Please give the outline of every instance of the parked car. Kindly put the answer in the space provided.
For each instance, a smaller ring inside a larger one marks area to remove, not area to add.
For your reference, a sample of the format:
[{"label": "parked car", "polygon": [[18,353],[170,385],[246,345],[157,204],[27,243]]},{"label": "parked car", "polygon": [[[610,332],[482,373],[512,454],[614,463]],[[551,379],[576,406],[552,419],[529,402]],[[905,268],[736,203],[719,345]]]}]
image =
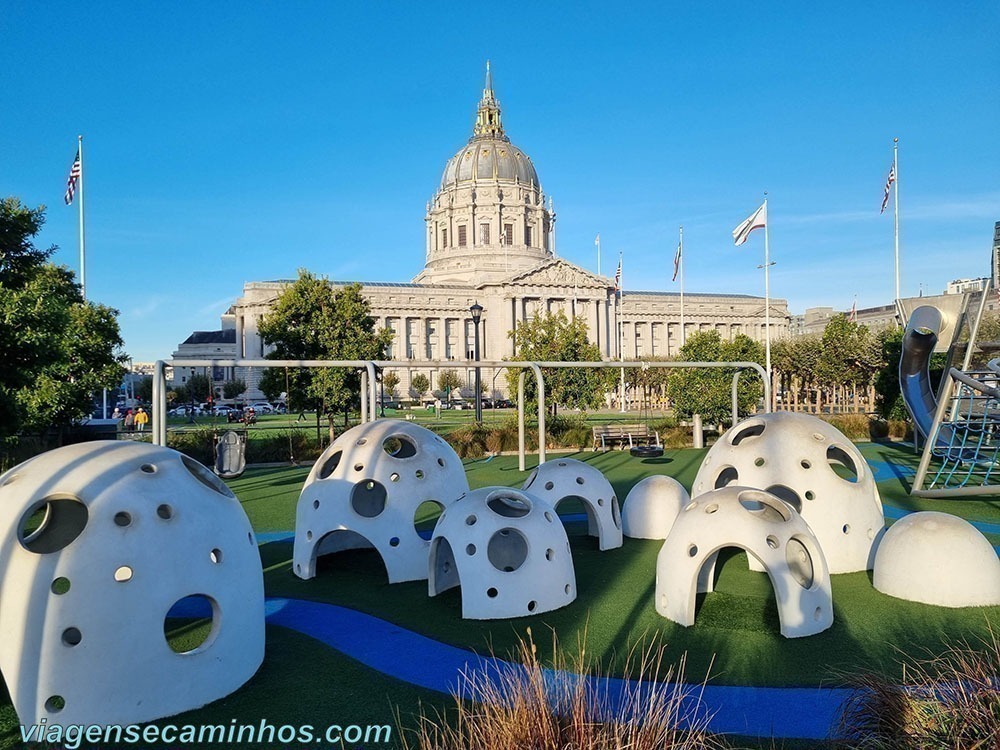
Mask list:
[{"label": "parked car", "polygon": [[216,405],[213,410],[213,414],[217,416],[227,416],[230,412],[235,411],[232,406],[224,405]]},{"label": "parked car", "polygon": [[509,399],[498,399],[495,403],[495,408],[513,408],[516,406],[514,402]]},{"label": "parked car", "polygon": [[257,402],[249,405],[251,407],[259,414],[266,414],[271,413],[275,411],[273,406],[269,403],[265,402]]}]

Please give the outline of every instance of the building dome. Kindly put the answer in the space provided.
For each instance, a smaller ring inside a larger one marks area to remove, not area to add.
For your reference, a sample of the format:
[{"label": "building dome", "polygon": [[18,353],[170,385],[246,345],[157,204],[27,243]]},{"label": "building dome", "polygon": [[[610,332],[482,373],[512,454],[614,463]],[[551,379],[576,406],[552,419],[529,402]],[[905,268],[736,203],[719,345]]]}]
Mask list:
[{"label": "building dome", "polygon": [[457,152],[446,164],[441,183],[442,190],[455,183],[476,180],[510,180],[529,186],[535,186],[539,184],[537,173],[529,157],[506,139],[474,136],[469,143]]},{"label": "building dome", "polygon": [[533,162],[523,151],[511,143],[503,128],[500,106],[493,89],[491,74],[487,63],[486,81],[478,107],[472,135],[468,142],[447,161],[438,189],[426,207],[427,243],[425,268],[413,281],[426,284],[475,284],[506,279],[538,266],[553,256],[552,237],[555,215],[550,204],[548,209]]}]

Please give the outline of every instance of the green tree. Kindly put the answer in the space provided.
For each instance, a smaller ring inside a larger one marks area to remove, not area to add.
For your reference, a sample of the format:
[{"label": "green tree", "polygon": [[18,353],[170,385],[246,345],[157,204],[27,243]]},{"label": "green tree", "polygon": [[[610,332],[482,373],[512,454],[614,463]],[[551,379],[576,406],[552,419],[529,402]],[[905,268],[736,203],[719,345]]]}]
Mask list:
[{"label": "green tree", "polygon": [[212,385],[210,380],[206,375],[200,374],[194,374],[187,380],[187,387],[188,397],[192,400],[200,403],[207,401]]},{"label": "green tree", "polygon": [[241,379],[233,379],[223,383],[222,388],[224,398],[229,399],[234,399],[247,390],[247,387],[245,381]]},{"label": "green tree", "polygon": [[[588,341],[588,328],[582,317],[569,321],[563,311],[549,312],[520,323],[507,335],[514,340],[515,353],[513,359],[525,361],[598,361],[602,359],[599,347]],[[565,408],[596,409],[603,405],[606,392],[612,387],[616,376],[611,369],[581,369],[544,370],[547,402],[554,412],[557,405]],[[529,405],[536,403],[536,383],[530,374],[525,380],[525,398]],[[516,394],[520,369],[507,369],[508,392]]]},{"label": "green tree", "polygon": [[48,261],[57,248],[38,249],[33,242],[44,223],[44,207],[30,209],[12,197],[0,200],[0,440],[10,445],[22,431],[40,433],[52,428],[60,430],[89,414],[94,394],[104,388],[115,389],[124,375],[122,343],[115,309],[85,301],[71,271]]},{"label": "green tree", "polygon": [[[274,348],[267,356],[271,359],[375,360],[384,358],[392,339],[392,332],[387,329],[377,329],[368,303],[361,294],[361,286],[353,283],[336,290],[326,277],[318,277],[303,269],[299,271],[298,279],[282,291],[272,309],[260,322],[259,330],[265,344]],[[358,372],[340,368],[296,370],[289,374],[289,408],[301,408],[314,405],[322,412],[329,414],[360,406],[360,376]],[[263,380],[284,387],[284,374],[271,368],[265,374]]]},{"label": "green tree", "polygon": [[411,391],[416,394],[417,399],[421,397],[430,389],[430,382],[428,377],[422,373],[417,373],[411,380]]},{"label": "green tree", "polygon": [[444,397],[442,400],[452,400],[457,390],[461,388],[462,382],[458,374],[454,369],[445,369],[440,372],[438,378],[438,389],[442,392]]},{"label": "green tree", "polygon": [[398,374],[394,371],[387,371],[383,376],[383,386],[387,395],[389,400],[394,400],[396,396],[396,390],[400,381]]},{"label": "green tree", "polygon": [[[732,404],[731,391],[733,371],[727,368],[686,368],[671,371],[667,381],[667,392],[679,417],[687,418],[694,414],[700,414],[708,422],[728,423],[732,421]],[[678,360],[698,362],[745,361],[762,363],[764,359],[763,346],[741,333],[730,342],[724,342],[717,331],[701,331],[690,336],[680,350]],[[763,386],[758,377],[747,374],[740,378],[737,394],[741,413],[753,411],[763,394]]]}]

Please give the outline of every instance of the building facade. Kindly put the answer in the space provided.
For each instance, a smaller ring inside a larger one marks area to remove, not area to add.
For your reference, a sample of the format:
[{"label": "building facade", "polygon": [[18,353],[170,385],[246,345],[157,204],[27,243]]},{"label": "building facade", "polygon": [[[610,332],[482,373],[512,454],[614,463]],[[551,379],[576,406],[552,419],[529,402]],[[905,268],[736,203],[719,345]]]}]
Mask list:
[{"label": "building facade", "polygon": [[[399,363],[400,395],[408,394],[412,377],[422,371],[436,388],[438,369],[422,363],[453,360],[460,363],[474,357],[474,329],[469,307],[476,303],[482,306],[480,358],[496,360],[515,356],[511,330],[536,314],[559,311],[586,322],[590,339],[608,360],[676,356],[685,338],[697,331],[716,330],[727,340],[741,333],[763,342],[765,337],[765,298],[747,295],[684,294],[684,333],[681,329],[681,295],[669,292],[625,291],[619,302],[613,279],[592,273],[555,255],[556,218],[531,159],[509,140],[503,127],[501,111],[488,71],[471,139],[447,161],[439,186],[426,209],[425,267],[410,283],[364,282],[362,291],[378,324],[394,332],[389,358]],[[223,330],[232,329],[234,338],[227,356],[259,358],[269,351],[259,335],[259,323],[289,281],[247,282],[241,295],[223,317]],[[770,299],[771,339],[788,336],[789,317],[786,300]],[[502,393],[504,381],[500,373],[484,368],[483,377],[488,392]],[[241,370],[235,374],[250,385],[249,398],[256,398],[260,373]],[[189,340],[175,352],[177,357],[195,355],[195,342]],[[459,375],[471,382],[471,367]]]}]

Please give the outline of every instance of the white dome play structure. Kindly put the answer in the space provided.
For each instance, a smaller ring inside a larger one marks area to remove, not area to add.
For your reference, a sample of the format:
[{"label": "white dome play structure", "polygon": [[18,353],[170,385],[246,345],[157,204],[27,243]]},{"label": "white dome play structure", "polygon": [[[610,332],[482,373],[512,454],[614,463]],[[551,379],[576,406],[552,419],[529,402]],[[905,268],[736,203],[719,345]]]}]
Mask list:
[{"label": "white dome play structure", "polygon": [[1000,605],[1000,560],[989,541],[971,524],[963,519],[946,513],[925,511],[909,514],[889,527],[881,541],[875,559],[873,586],[881,592],[897,598],[952,608]]},{"label": "white dome play structure", "polygon": [[349,549],[373,547],[379,552],[387,570],[389,583],[426,579],[429,541],[418,533],[415,524],[421,512],[435,504],[443,509],[467,492],[469,487],[461,460],[445,440],[427,429],[402,420],[379,420],[357,426],[343,433],[324,451],[307,478],[297,505],[293,565],[294,574],[306,580],[315,577],[317,558],[321,555]]},{"label": "white dome play structure", "polygon": [[779,498],[762,490],[733,486],[707,492],[693,499],[678,516],[657,558],[656,573],[655,608],[660,615],[685,626],[693,625],[695,620],[696,593],[713,591],[715,565],[719,551],[726,547],[740,547],[756,559],[768,575],[775,592],[782,636],[792,638],[812,635],[828,629],[833,623],[832,591],[826,559],[816,537],[802,517]]},{"label": "white dome play structure", "polygon": [[565,500],[576,498],[581,502],[587,517],[589,535],[598,537],[600,550],[614,549],[622,545],[623,537],[619,504],[613,488],[602,472],[586,462],[565,458],[544,462],[529,475],[522,488],[540,497],[556,508]]},{"label": "white dome play structure", "polygon": [[[832,573],[845,573],[871,569],[876,543],[884,529],[883,508],[873,475],[860,451],[846,436],[830,424],[813,416],[788,412],[777,412],[754,416],[730,428],[708,452],[693,483],[692,497],[731,485],[758,488],[777,496],[799,512],[819,539]],[[751,557],[751,569],[759,569]]]},{"label": "white dome play structure", "polygon": [[641,480],[629,491],[622,509],[623,532],[626,537],[644,539],[665,540],[677,516],[690,501],[689,493],[676,479],[663,475],[652,475]]},{"label": "white dome play structure", "polygon": [[488,487],[469,492],[466,496],[446,509],[435,528],[430,550],[428,592],[431,597],[456,586],[461,586],[462,614],[464,618],[481,620],[527,616],[557,609],[576,600],[576,584],[573,562],[565,530],[551,504],[528,492],[502,487]]},{"label": "white dome play structure", "polygon": [[[131,441],[99,441],[67,446],[40,455],[0,475],[0,665],[21,724],[99,725],[143,723],[199,707],[234,692],[256,672],[264,657],[264,597],[260,555],[249,520],[235,496],[209,469],[172,449]],[[164,634],[168,614],[212,617],[207,638],[185,653],[176,653]]]}]

